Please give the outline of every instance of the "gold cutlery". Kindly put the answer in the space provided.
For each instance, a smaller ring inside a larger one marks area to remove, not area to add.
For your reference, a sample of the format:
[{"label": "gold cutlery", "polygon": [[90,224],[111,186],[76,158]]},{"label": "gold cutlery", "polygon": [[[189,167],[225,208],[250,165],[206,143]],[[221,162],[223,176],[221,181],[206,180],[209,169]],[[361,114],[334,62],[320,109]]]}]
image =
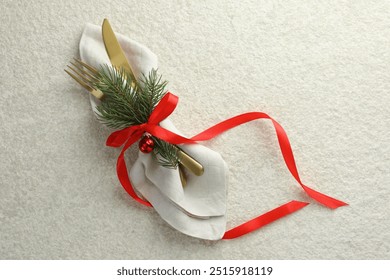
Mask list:
[{"label": "gold cutlery", "polygon": [[[108,19],[104,19],[102,26],[102,36],[106,51],[111,62],[113,66],[119,69],[125,69],[131,76],[133,81],[131,86],[134,86],[136,79],[131,66],[126,57],[124,52],[121,47],[111,26]],[[183,185],[184,187],[186,184],[186,177],[184,172],[182,169],[182,165],[188,169],[193,173],[198,176],[202,175],[204,171],[203,166],[198,162],[180,149],[179,150],[178,154],[179,158],[179,170]]]},{"label": "gold cutlery", "polygon": [[[74,58],[74,61],[69,63],[73,66],[68,65],[69,70],[63,70],[68,74],[84,88],[91,93],[95,97],[100,100],[104,98],[104,94],[98,89],[94,87],[93,83],[99,73],[97,69],[78,59]],[[179,167],[180,176],[183,186],[187,185],[186,184],[186,177],[184,171],[180,169],[182,165],[189,170],[194,174],[198,176],[202,175],[204,171],[203,166],[197,161],[190,156],[178,147]]]}]

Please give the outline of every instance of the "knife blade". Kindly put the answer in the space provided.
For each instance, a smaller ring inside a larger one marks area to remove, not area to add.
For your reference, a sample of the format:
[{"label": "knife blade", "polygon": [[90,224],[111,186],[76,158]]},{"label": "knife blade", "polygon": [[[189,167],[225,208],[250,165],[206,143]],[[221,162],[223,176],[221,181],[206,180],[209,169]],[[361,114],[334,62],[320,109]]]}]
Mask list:
[{"label": "knife blade", "polygon": [[133,71],[124,53],[108,20],[109,19],[104,19],[102,26],[102,36],[106,51],[113,66],[119,69],[123,69],[129,73],[132,79],[132,86],[135,85],[134,81],[136,81]]},{"label": "knife blade", "polygon": [[[109,19],[104,19],[102,27],[102,36],[106,51],[113,66],[120,69],[121,68],[127,71],[131,76],[133,81],[131,86],[135,86],[135,77],[131,67],[124,53],[108,20]],[[204,170],[203,166],[197,161],[182,150],[178,148],[179,164],[180,162],[179,168],[180,174],[182,181],[184,187],[185,183],[185,176],[183,172],[180,167],[183,166],[190,170],[194,175],[200,176],[203,174]]]}]

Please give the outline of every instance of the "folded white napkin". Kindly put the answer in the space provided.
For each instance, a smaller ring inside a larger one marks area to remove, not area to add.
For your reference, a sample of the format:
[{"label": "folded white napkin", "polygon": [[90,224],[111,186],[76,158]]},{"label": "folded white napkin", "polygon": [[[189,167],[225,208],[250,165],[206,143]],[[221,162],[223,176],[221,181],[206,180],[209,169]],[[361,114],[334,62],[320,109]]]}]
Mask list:
[{"label": "folded white napkin", "polygon": [[[221,239],[226,230],[226,215],[227,165],[219,154],[203,146],[197,145],[181,145],[182,149],[196,159],[203,165],[205,170],[203,176],[195,176],[187,171],[187,186],[182,188],[178,170],[170,169],[160,166],[150,154],[144,154],[140,152],[130,171],[130,176],[133,186],[138,193],[152,204],[155,209],[166,222],[176,229],[188,235],[204,239],[215,240]],[[80,53],[81,59],[92,66],[97,67],[102,64],[110,64],[102,38],[100,26],[87,24],[80,41]],[[147,75],[153,68],[157,69],[157,57],[146,47],[120,34],[116,35],[131,65],[136,77],[140,78],[143,74]],[[173,125],[171,121],[167,119],[160,123],[160,125],[176,133],[181,134]],[[90,95],[92,108],[95,112],[99,101]]]}]

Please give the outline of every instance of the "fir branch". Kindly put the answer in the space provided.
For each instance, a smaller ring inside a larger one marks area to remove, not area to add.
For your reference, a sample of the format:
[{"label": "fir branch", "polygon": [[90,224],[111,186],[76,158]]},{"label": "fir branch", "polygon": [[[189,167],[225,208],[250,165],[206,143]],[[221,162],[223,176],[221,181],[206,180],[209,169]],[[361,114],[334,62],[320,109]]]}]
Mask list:
[{"label": "fir branch", "polygon": [[179,148],[176,146],[172,144],[166,142],[156,137],[152,136],[153,139],[155,143],[155,147],[153,153],[153,154],[159,163],[161,165],[168,168],[172,168],[176,169],[178,164],[179,164],[179,158],[178,154]]},{"label": "fir branch", "polygon": [[[153,111],[155,107],[166,93],[167,81],[163,80],[161,76],[157,74],[157,70],[153,69],[147,76],[144,75],[140,82],[133,81],[131,75],[123,69],[117,69],[105,65],[101,67],[94,83],[95,87],[103,92],[104,96],[101,103],[97,108],[99,120],[107,126],[117,129],[122,129],[129,126],[138,125],[146,122]],[[178,147],[162,140],[156,137],[152,137],[155,143],[153,154],[161,165],[170,168],[176,168],[179,162],[178,155]]]},{"label": "fir branch", "polygon": [[98,117],[103,123],[110,127],[121,129],[130,126],[140,124],[146,122],[153,108],[144,107],[145,97],[147,98],[140,88],[138,82],[134,88],[131,85],[132,81],[129,73],[122,69],[116,69],[106,65],[101,67],[97,80],[95,83],[95,87],[103,92],[104,96],[101,104],[97,107],[98,113],[99,111]]}]

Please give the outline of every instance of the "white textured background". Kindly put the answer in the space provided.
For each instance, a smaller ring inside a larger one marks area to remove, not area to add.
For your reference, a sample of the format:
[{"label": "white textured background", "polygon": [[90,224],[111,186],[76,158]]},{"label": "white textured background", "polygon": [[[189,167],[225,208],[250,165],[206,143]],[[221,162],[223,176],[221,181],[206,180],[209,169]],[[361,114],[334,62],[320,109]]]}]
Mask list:
[{"label": "white textured background", "polygon": [[[0,1],[0,258],[5,259],[225,259],[390,259],[390,221],[389,217],[390,171],[389,131],[390,127],[390,1],[135,1],[48,1]],[[110,131],[98,123],[91,112],[87,94],[64,73],[63,69],[71,58],[78,55],[78,43],[85,23],[101,24],[104,17],[109,18],[115,30],[148,46],[159,57],[160,71],[170,82],[170,90],[180,96],[181,100],[172,118],[178,128],[190,136],[221,120],[246,111],[265,111],[280,122],[289,135],[303,181],[318,190],[347,202],[351,205],[332,211],[320,206],[307,197],[289,173],[283,162],[271,124],[266,121],[258,121],[233,130],[206,144],[222,154],[230,168],[228,211],[229,228],[292,199],[307,200],[313,203],[304,209],[257,232],[232,241],[208,242],[188,237],[172,229],[152,210],[137,204],[122,189],[116,176],[115,165],[119,150],[105,147],[105,140]]]}]

